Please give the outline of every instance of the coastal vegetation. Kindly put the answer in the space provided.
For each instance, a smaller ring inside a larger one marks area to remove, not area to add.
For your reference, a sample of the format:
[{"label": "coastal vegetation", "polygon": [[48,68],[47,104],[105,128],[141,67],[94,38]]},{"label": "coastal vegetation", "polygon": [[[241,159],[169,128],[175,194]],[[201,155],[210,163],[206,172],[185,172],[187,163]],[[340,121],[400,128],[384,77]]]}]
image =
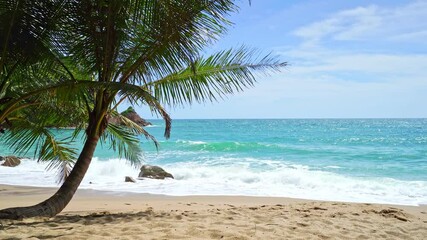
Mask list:
[{"label": "coastal vegetation", "polygon": [[[107,143],[133,165],[140,164],[140,147],[138,135],[143,135],[149,139],[156,140],[145,129],[117,112],[118,106],[124,102],[134,105],[147,105],[153,114],[163,119],[165,124],[164,136],[169,139],[172,120],[164,107],[191,104],[195,102],[215,101],[254,85],[256,78],[255,72],[266,73],[279,70],[287,64],[269,54],[261,55],[259,51],[245,47],[207,54],[202,51],[217,41],[231,23],[226,17],[239,9],[233,0],[128,0],[48,1],[0,0],[0,130],[5,133],[2,141],[20,154],[34,148],[37,159],[50,162],[49,168],[58,168],[62,184],[56,193],[46,200],[33,206],[11,208],[0,210],[0,219],[20,219],[32,217],[51,217],[61,212],[70,201],[81,182],[91,162],[95,149],[99,142]],[[76,130],[68,139],[55,139],[50,127],[74,126]],[[79,136],[84,136],[84,145],[80,152],[70,147],[70,143]],[[119,117],[122,124],[117,124],[107,121],[113,117]]]}]

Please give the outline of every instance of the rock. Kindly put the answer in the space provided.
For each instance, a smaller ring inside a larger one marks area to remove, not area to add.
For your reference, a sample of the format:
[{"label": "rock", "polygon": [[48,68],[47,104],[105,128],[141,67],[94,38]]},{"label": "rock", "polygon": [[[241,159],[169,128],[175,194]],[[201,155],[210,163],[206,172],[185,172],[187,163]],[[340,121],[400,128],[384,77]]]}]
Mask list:
[{"label": "rock", "polygon": [[140,170],[141,170],[138,177],[142,177],[156,179],[174,178],[173,175],[167,172],[163,169],[161,167],[148,165],[143,165]]},{"label": "rock", "polygon": [[132,107],[130,107],[125,111],[120,114],[126,117],[137,124],[141,126],[145,126],[152,125],[151,123],[140,117]]},{"label": "rock", "polygon": [[136,183],[136,180],[133,178],[129,176],[126,176],[125,178],[125,182],[129,182]]},{"label": "rock", "polygon": [[118,117],[109,117],[108,120],[109,123],[116,125],[121,125],[122,123],[121,119]]},{"label": "rock", "polygon": [[1,161],[2,159],[4,162],[0,165],[7,167],[14,167],[18,166],[21,162],[19,158],[14,156],[5,156],[7,157],[2,157]]},{"label": "rock", "polygon": [[[128,109],[121,113],[121,115],[127,118],[137,124],[144,127],[149,125],[153,125],[151,123],[140,117],[132,107],[129,107]],[[108,121],[113,124],[120,125],[124,125],[119,117],[110,117]]]}]

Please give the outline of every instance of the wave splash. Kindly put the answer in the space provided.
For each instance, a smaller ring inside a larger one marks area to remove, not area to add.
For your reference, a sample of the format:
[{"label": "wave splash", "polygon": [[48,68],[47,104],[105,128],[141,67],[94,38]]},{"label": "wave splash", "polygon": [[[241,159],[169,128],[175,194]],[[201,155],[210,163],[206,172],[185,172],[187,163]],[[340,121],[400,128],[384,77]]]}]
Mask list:
[{"label": "wave splash", "polygon": [[[257,196],[287,197],[322,200],[397,204],[408,205],[427,204],[427,181],[405,181],[381,177],[373,178],[351,177],[327,171],[332,167],[328,166],[323,169],[312,169],[308,166],[291,164],[278,161],[249,158],[221,157],[200,162],[178,162],[162,165],[166,170],[174,175],[176,179],[159,180],[143,179],[134,184],[124,182],[124,176],[138,177],[139,170],[127,164],[124,160],[116,159],[100,160],[95,157],[82,183],[80,188],[101,190],[144,193],[173,195],[177,196],[190,195],[234,195]],[[50,187],[56,187],[54,172],[45,172],[45,165],[32,160],[23,160],[21,166],[14,168],[0,168],[0,183],[5,184]]]}]

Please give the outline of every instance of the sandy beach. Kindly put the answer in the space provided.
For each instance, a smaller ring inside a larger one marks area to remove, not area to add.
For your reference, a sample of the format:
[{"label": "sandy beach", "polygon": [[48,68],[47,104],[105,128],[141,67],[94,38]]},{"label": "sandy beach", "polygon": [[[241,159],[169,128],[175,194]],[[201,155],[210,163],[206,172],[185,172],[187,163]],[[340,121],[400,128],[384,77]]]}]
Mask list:
[{"label": "sandy beach", "polygon": [[[79,190],[72,201],[62,213],[52,219],[33,219],[21,221],[2,221],[0,228],[0,239],[144,239],[425,239],[427,235],[427,206],[402,206],[315,201],[284,198],[250,197],[206,196],[176,197],[157,195],[104,192],[87,190]],[[52,194],[56,189],[46,188],[23,187],[0,185],[0,208],[29,205],[39,202]]]}]

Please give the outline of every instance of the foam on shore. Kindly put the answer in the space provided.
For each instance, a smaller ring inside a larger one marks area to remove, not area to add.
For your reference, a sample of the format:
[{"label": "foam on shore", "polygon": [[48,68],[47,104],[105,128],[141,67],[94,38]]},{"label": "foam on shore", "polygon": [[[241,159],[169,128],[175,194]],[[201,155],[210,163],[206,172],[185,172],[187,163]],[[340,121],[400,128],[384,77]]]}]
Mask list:
[{"label": "foam on shore", "polygon": [[[166,170],[174,175],[176,179],[156,180],[148,179],[138,180],[136,184],[124,183],[124,176],[138,177],[139,170],[119,159],[99,160],[95,157],[80,187],[80,188],[110,191],[117,191],[139,193],[164,194],[174,196],[199,195],[230,195],[284,197],[337,201],[396,204],[403,205],[414,205],[427,204],[427,181],[406,181],[389,178],[371,178],[344,176],[327,170],[334,166],[328,166],[323,169],[313,169],[305,165],[286,164],[282,162],[247,158],[243,159],[220,159],[202,162],[181,162],[162,165]],[[45,164],[28,159],[23,161],[20,166],[13,168],[0,167],[0,184],[47,187],[57,187],[55,173],[45,171]]]}]

